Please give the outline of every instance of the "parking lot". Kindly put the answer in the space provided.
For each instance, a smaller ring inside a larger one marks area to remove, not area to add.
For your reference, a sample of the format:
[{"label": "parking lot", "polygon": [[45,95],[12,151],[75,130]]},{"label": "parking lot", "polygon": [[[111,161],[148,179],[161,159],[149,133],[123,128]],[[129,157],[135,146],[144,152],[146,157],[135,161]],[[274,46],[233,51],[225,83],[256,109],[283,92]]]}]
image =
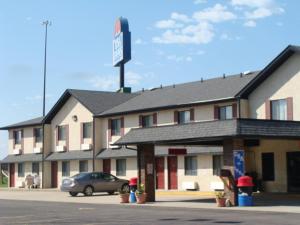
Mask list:
[{"label": "parking lot", "polygon": [[203,209],[189,209],[166,207],[141,207],[134,205],[130,205],[126,206],[118,204],[109,205],[99,204],[73,203],[51,202],[9,200],[0,200],[0,224],[77,224],[117,224],[121,225],[146,224],[198,224],[212,225],[213,224],[240,224],[247,225],[251,224],[278,225],[288,224],[293,225],[299,224],[300,215],[296,214],[264,212],[238,211],[234,211]]}]

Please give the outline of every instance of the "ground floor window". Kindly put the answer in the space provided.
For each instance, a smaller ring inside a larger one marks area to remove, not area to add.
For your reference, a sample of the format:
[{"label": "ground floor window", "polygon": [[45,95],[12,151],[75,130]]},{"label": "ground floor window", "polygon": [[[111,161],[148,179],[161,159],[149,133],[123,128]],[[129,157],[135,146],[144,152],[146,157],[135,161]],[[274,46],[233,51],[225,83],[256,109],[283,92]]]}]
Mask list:
[{"label": "ground floor window", "polygon": [[83,161],[79,161],[79,172],[88,172],[88,161],[86,160],[81,160]]},{"label": "ground floor window", "polygon": [[223,164],[223,159],[222,155],[213,155],[213,175],[219,176],[220,175]]},{"label": "ground floor window", "polygon": [[197,156],[186,156],[185,159],[185,175],[194,176],[198,175],[197,174]]},{"label": "ground floor window", "polygon": [[70,162],[68,161],[62,161],[62,176],[65,177],[69,177],[70,175]]},{"label": "ground floor window", "polygon": [[32,174],[35,174],[39,175],[39,163],[37,162],[33,162],[32,165]]},{"label": "ground floor window", "polygon": [[117,159],[116,162],[116,175],[119,176],[126,176],[126,159]]},{"label": "ground floor window", "polygon": [[274,165],[274,153],[262,153],[262,177],[263,181],[273,181],[275,180]]},{"label": "ground floor window", "polygon": [[18,163],[18,177],[24,177],[24,163]]}]

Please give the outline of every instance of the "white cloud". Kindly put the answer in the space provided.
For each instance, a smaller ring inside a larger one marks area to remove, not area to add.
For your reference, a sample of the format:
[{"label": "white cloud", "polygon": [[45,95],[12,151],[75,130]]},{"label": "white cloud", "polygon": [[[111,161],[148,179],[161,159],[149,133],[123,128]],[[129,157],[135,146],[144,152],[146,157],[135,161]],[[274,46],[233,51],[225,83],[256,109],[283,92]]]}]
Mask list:
[{"label": "white cloud", "polygon": [[221,40],[230,41],[237,40],[235,41],[241,40],[241,37],[239,36],[232,36],[226,33],[222,33],[224,34],[221,34],[220,38]]},{"label": "white cloud", "polygon": [[171,19],[179,21],[186,23],[191,21],[191,20],[187,15],[178,13],[177,12],[173,12],[171,15]]},{"label": "white cloud", "polygon": [[154,37],[153,40],[154,43],[172,44],[176,43],[181,44],[200,44],[209,43],[212,39],[214,36],[213,27],[210,23],[202,22],[195,25],[189,25],[185,27],[178,32],[171,30],[170,29],[166,31],[159,37]]},{"label": "white cloud", "polygon": [[193,18],[197,20],[198,21],[207,21],[215,23],[223,22],[224,21],[233,20],[237,18],[237,16],[233,13],[227,10],[227,7],[220,4],[216,4],[215,6],[196,12],[193,14]]},{"label": "white cloud", "polygon": [[202,4],[207,2],[207,0],[194,0],[194,4]]},{"label": "white cloud", "polygon": [[256,22],[252,20],[248,20],[250,21],[246,21],[244,24],[244,26],[249,27],[256,27]]},{"label": "white cloud", "polygon": [[125,76],[127,84],[130,85],[134,86],[139,85],[141,81],[144,78],[139,74],[138,73],[131,71],[129,71],[125,73]]},{"label": "white cloud", "polygon": [[179,62],[185,61],[188,62],[192,61],[192,57],[190,56],[179,56],[172,54],[174,55],[168,55],[167,58],[169,60]]},{"label": "white cloud", "polygon": [[164,29],[175,28],[179,28],[183,26],[184,25],[176,23],[176,21],[169,19],[167,20],[161,20],[156,22],[155,25],[156,28]]},{"label": "white cloud", "polygon": [[138,45],[143,45],[148,44],[140,38],[139,38],[137,39],[136,39],[134,43]]},{"label": "white cloud", "polygon": [[248,19],[254,20],[255,19],[260,19],[264,18],[269,17],[276,14],[280,14],[284,13],[285,10],[276,3],[275,0],[231,0],[231,4],[234,6],[241,7],[245,7],[250,9],[244,12],[244,16]]}]

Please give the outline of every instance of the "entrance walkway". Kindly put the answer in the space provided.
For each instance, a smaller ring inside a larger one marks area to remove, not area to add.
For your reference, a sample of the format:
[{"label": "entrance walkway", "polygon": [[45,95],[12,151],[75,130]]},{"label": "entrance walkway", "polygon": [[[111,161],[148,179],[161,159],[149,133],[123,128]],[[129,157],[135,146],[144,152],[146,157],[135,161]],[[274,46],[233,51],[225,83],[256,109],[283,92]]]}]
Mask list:
[{"label": "entrance walkway", "polygon": [[[188,208],[211,209],[234,210],[264,211],[271,212],[300,213],[300,195],[278,194],[265,194],[255,195],[255,206],[251,207],[238,207],[220,208],[216,207],[215,199],[210,196],[182,195],[171,193],[168,196],[166,191],[163,194],[157,193],[157,201],[153,203],[148,203],[144,205],[139,205],[142,207],[171,207]],[[114,195],[110,196],[105,193],[96,194],[91,197],[87,197],[80,195],[77,197],[71,197],[67,194],[54,189],[44,190],[39,190],[15,189],[11,190],[7,189],[0,189],[0,199],[15,200],[37,201],[56,202],[82,203],[99,204],[119,204],[119,195]],[[130,205],[132,204],[122,204],[122,206]]]}]

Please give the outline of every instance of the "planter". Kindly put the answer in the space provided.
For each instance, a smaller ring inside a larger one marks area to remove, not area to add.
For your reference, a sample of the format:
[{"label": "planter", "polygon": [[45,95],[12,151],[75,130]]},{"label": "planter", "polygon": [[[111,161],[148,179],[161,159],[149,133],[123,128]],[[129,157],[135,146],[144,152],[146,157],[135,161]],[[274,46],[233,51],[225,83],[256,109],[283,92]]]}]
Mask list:
[{"label": "planter", "polygon": [[120,194],[120,203],[129,203],[129,198],[130,194],[128,193],[124,194]]},{"label": "planter", "polygon": [[146,201],[147,194],[145,193],[141,194],[136,194],[137,202],[137,204],[144,204]]},{"label": "planter", "polygon": [[216,198],[217,207],[225,207],[226,205],[226,198]]}]

